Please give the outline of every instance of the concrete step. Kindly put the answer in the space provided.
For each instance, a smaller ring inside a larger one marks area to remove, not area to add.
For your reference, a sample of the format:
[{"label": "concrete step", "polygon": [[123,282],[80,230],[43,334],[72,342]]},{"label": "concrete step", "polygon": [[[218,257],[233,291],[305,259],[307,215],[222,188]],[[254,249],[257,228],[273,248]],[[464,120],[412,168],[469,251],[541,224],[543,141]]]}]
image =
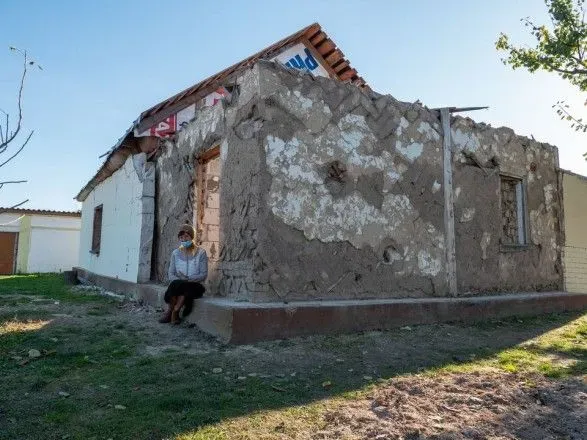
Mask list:
[{"label": "concrete step", "polygon": [[336,334],[387,329],[409,325],[449,322],[473,322],[513,316],[529,316],[557,312],[587,310],[587,294],[574,294],[563,292],[541,292],[460,298],[394,299],[373,300],[317,301],[282,303],[254,303],[238,302],[222,298],[205,298],[195,301],[194,309],[188,319],[204,331],[218,337],[226,342],[238,344],[251,343],[259,341],[319,334]]},{"label": "concrete step", "polygon": [[146,283],[144,284],[137,284],[135,290],[132,295],[133,299],[141,303],[149,305],[155,307],[165,307],[164,299],[164,295],[167,289],[167,286],[159,284],[151,283]]},{"label": "concrete step", "polygon": [[[201,329],[227,342],[239,344],[267,340],[319,334],[334,334],[387,329],[409,325],[448,322],[472,322],[512,316],[528,316],[556,312],[587,310],[587,293],[581,294],[562,292],[542,292],[538,293],[506,293],[498,295],[454,298],[387,299],[367,300],[299,301],[287,303],[256,303],[238,302],[230,299],[205,297],[195,301],[194,308],[188,319]],[[113,291],[123,293],[130,298],[155,307],[165,307],[163,297],[167,286],[158,284],[137,284],[97,275],[78,269],[78,277]]]}]

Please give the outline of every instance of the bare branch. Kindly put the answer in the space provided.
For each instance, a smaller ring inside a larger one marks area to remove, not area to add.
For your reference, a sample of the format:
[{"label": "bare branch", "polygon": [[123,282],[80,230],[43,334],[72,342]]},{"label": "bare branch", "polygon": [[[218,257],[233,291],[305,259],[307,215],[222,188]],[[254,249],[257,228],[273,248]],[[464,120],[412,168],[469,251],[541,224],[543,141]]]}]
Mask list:
[{"label": "bare branch", "polygon": [[17,181],[6,181],[0,182],[0,190],[6,184],[14,184],[25,183],[28,181],[24,180],[19,180]]},{"label": "bare branch", "polygon": [[[0,108],[0,112],[4,113],[4,114],[6,118],[5,129],[3,128],[1,124],[0,125],[0,143],[4,144],[5,140],[8,135],[9,119],[9,114],[4,111]],[[4,152],[7,147],[7,143],[6,146],[2,148],[0,148],[0,154]]]},{"label": "bare branch", "polygon": [[5,209],[0,209],[0,214],[7,212],[10,210],[18,207],[21,206],[29,201],[29,199],[27,199],[23,201]]},{"label": "bare branch", "polygon": [[[34,131],[30,132],[23,142],[18,137],[21,133],[23,118],[23,95],[24,87],[29,67],[36,65],[35,61],[29,59],[26,51],[21,50],[11,46],[9,50],[18,52],[22,57],[23,66],[18,89],[17,106],[17,111],[16,122],[11,125],[11,119],[9,113],[1,109],[0,110],[4,115],[0,120],[0,155],[5,153],[16,144],[20,144],[14,153],[0,164],[0,168],[11,162],[14,158],[20,154],[32,138]],[[14,184],[25,183],[27,180],[7,180],[5,181],[0,181],[0,189],[9,184]],[[12,209],[20,206],[29,201],[27,199],[7,209]],[[42,70],[38,63],[37,67]]]},{"label": "bare branch", "polygon": [[[26,51],[18,51],[23,54],[23,70],[20,83],[17,103],[18,109],[18,119],[14,131],[9,133],[8,118],[7,119],[6,129],[3,138],[4,138],[0,143],[0,151],[6,148],[16,137],[20,131],[22,123],[22,97],[27,70],[28,62],[27,55]],[[14,48],[11,49],[15,50]]]},{"label": "bare branch", "polygon": [[34,130],[30,132],[30,133],[24,142],[18,150],[8,159],[2,163],[0,164],[0,168],[7,164],[9,162],[17,156],[24,148],[30,140],[33,134],[34,134]]}]

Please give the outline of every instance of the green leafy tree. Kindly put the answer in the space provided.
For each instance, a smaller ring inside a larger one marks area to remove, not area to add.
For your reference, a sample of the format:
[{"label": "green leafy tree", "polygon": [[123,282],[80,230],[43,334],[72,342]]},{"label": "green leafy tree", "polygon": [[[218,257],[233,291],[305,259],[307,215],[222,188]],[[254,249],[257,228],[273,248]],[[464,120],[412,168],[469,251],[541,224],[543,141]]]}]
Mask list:
[{"label": "green leafy tree", "polygon": [[[500,51],[506,52],[507,56],[502,59],[505,65],[510,65],[513,69],[524,68],[531,72],[542,71],[554,72],[584,92],[587,91],[587,25],[585,21],[585,0],[545,0],[551,22],[550,25],[537,24],[528,17],[521,20],[536,40],[536,45],[532,47],[520,47],[511,43],[507,35],[501,33],[496,43],[496,48]],[[587,122],[573,115],[565,101],[558,101],[553,107],[561,118],[570,121],[573,128],[577,131],[587,132]]]}]

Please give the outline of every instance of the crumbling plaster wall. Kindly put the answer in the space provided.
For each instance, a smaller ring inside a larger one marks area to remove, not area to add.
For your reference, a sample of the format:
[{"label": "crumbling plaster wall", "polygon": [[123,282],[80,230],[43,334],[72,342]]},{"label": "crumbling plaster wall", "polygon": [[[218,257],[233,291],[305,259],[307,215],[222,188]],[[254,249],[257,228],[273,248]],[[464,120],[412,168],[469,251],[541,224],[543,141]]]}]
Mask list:
[{"label": "crumbling plaster wall", "polygon": [[[199,153],[220,144],[222,164],[220,191],[220,265],[212,276],[220,284],[211,293],[249,301],[317,299],[446,296],[443,202],[442,133],[438,112],[359,89],[351,85],[288,70],[276,64],[260,62],[235,80],[241,86],[231,101],[198,111],[196,118],[172,141],[168,141],[157,160],[157,216],[155,278],[164,281],[170,252],[176,245],[176,231],[181,224],[195,218],[195,161]],[[557,286],[559,250],[557,163],[556,149],[515,135],[510,129],[496,129],[461,118],[453,118],[455,205],[459,291],[463,293],[498,290],[531,290]],[[499,246],[500,215],[499,172],[526,177],[531,245],[523,251],[504,253]]]},{"label": "crumbling plaster wall", "polygon": [[[417,104],[402,103],[391,97],[368,93],[338,82],[293,73],[273,65],[261,64],[259,76],[263,125],[260,131],[266,167],[263,177],[261,230],[255,256],[254,281],[265,287],[253,296],[255,300],[332,298],[362,298],[446,295],[444,252],[442,134],[438,113]],[[555,147],[516,135],[510,128],[495,128],[460,117],[452,117],[451,129],[454,157],[455,218],[458,286],[460,295],[499,291],[555,290],[563,287],[560,263],[561,224],[560,193],[557,180],[558,154]],[[500,174],[516,176],[525,181],[528,225],[528,245],[514,249],[501,246]]]},{"label": "crumbling plaster wall", "polygon": [[[198,113],[198,120],[192,123],[178,134],[177,138],[163,141],[156,159],[156,223],[154,240],[156,249],[153,264],[153,278],[158,281],[163,282],[167,280],[167,272],[171,253],[178,245],[177,234],[181,225],[187,223],[192,224],[195,216],[194,210],[196,191],[195,185],[196,179],[196,157],[201,151],[216,146],[215,142],[219,141],[224,133],[224,118],[220,106],[204,109]],[[191,141],[193,137],[199,138],[193,140],[193,145]]]},{"label": "crumbling plaster wall", "polygon": [[417,105],[399,102],[389,96],[371,97],[352,85],[290,72],[276,65],[261,63],[259,67],[262,127],[259,132],[263,156],[261,204],[262,228],[258,232],[258,245],[254,253],[254,281],[259,286],[252,298],[257,301],[329,298],[368,298],[436,295],[445,291],[443,206],[442,201],[442,141],[438,116]]},{"label": "crumbling plaster wall", "polygon": [[256,246],[258,201],[260,192],[258,181],[260,162],[260,144],[256,135],[260,122],[256,120],[255,98],[258,98],[258,73],[256,69],[250,69],[234,80],[238,87],[230,101],[222,101],[214,106],[198,109],[195,120],[191,121],[174,139],[166,142],[157,158],[157,223],[155,236],[156,248],[153,278],[161,282],[166,280],[170,254],[177,245],[177,231],[182,223],[195,223],[197,217],[196,162],[199,155],[209,149],[219,145],[221,161],[220,204],[220,262],[218,267],[210,267],[208,281],[208,295],[243,296],[247,297],[256,290],[252,278],[252,255]]},{"label": "crumbling plaster wall", "polygon": [[[456,253],[459,292],[463,294],[494,291],[528,291],[557,290],[562,288],[561,249],[561,201],[558,180],[558,151],[555,147],[515,134],[509,127],[493,128],[485,124],[476,123],[468,118],[457,117],[452,120],[452,134],[455,151],[454,166]],[[500,204],[500,174],[521,178],[525,184],[527,206],[526,211],[528,227],[527,246],[511,247],[502,245],[502,210]]]}]

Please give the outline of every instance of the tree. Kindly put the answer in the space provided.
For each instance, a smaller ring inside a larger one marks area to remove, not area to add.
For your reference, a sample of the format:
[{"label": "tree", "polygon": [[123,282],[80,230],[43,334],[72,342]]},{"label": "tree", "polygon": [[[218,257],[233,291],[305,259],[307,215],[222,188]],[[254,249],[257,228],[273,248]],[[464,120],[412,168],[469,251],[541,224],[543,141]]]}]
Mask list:
[{"label": "tree", "polygon": [[[27,52],[10,46],[10,50],[19,54],[22,58],[23,64],[18,93],[17,102],[17,111],[16,122],[12,121],[9,113],[0,108],[0,138],[0,168],[4,167],[20,154],[35,133],[32,129],[23,139],[20,135],[22,127],[23,115],[22,107],[24,86],[29,67],[35,65],[42,70],[40,66],[28,58]],[[27,180],[14,180],[12,181],[0,181],[0,190],[5,185],[23,183]],[[10,207],[14,208],[22,205],[28,201],[27,199]]]},{"label": "tree", "polygon": [[[496,43],[496,49],[507,53],[506,57],[501,60],[514,69],[525,68],[532,73],[541,70],[549,72],[555,72],[561,77],[577,87],[583,92],[587,91],[587,25],[585,21],[585,0],[545,0],[552,26],[540,25],[536,24],[529,17],[520,19],[536,40],[536,47],[519,47],[512,44],[507,35],[501,33]],[[587,123],[573,115],[565,101],[559,101],[553,105],[561,119],[569,120],[576,131],[587,132]]]}]

